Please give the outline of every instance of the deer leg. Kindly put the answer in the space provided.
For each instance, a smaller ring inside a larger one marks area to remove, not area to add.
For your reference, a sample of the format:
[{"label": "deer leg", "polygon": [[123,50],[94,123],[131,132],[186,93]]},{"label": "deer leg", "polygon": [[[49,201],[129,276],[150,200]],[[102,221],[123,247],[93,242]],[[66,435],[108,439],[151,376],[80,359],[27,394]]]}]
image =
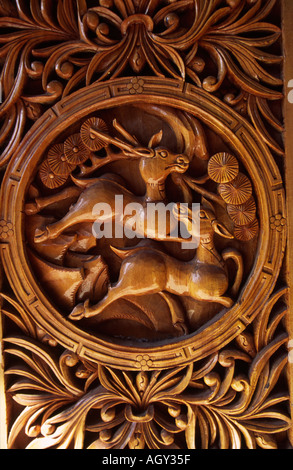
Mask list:
[{"label": "deer leg", "polygon": [[231,308],[234,303],[234,302],[231,298],[226,296],[216,295],[201,292],[201,294],[199,297],[198,295],[192,296],[195,300],[206,302],[209,302],[218,303],[228,308]]},{"label": "deer leg", "polygon": [[188,328],[185,321],[185,317],[181,307],[179,306],[177,301],[172,295],[167,292],[163,291],[165,292],[160,292],[160,294],[164,299],[169,307],[173,326],[177,330],[181,333],[184,334],[188,334]]},{"label": "deer leg", "polygon": [[234,302],[231,298],[227,297],[215,297],[217,296],[209,298],[209,301],[212,302],[219,303],[224,306],[228,308],[231,308],[234,303]]},{"label": "deer leg", "polygon": [[[118,282],[110,287],[106,296],[99,302],[95,305],[89,306],[89,303],[79,304],[75,307],[69,316],[70,319],[75,320],[79,320],[84,317],[87,318],[101,314],[106,307],[118,299],[128,296],[159,293],[165,289],[162,285],[159,269],[157,280],[155,274],[156,270],[156,265],[153,270],[154,271],[148,273],[144,269],[145,265],[145,260],[144,256],[134,256],[135,260],[134,264],[127,260],[125,264],[122,263]],[[147,273],[142,281],[140,275],[143,271]]]},{"label": "deer leg", "polygon": [[109,288],[108,293],[102,300],[95,305],[90,306],[88,301],[82,304],[78,304],[69,315],[69,318],[73,320],[79,320],[83,318],[87,318],[95,316],[101,314],[105,308],[115,301],[127,296],[136,295],[150,294],[154,293],[158,293],[158,289],[152,289],[148,286],[146,286],[137,290],[132,286],[118,282],[118,283],[114,285]]},{"label": "deer leg", "polygon": [[85,211],[83,207],[79,207],[77,211],[73,205],[73,207],[63,218],[58,221],[46,226],[36,229],[34,239],[35,243],[40,243],[45,241],[49,239],[54,239],[56,238],[67,229],[79,223],[86,221],[90,221],[93,216]]},{"label": "deer leg", "polygon": [[50,196],[35,198],[35,202],[27,203],[25,206],[25,211],[26,215],[33,215],[39,212],[43,209],[50,205],[65,199],[73,197],[78,197],[81,193],[81,188],[76,187],[70,187],[65,189],[59,193]]},{"label": "deer leg", "polygon": [[98,315],[109,305],[120,298],[126,295],[128,291],[120,287],[118,282],[115,286],[110,286],[107,294],[101,301],[94,305],[90,306],[88,300],[83,303],[78,304],[69,315],[69,318],[73,320],[79,320],[83,318],[87,318]]}]

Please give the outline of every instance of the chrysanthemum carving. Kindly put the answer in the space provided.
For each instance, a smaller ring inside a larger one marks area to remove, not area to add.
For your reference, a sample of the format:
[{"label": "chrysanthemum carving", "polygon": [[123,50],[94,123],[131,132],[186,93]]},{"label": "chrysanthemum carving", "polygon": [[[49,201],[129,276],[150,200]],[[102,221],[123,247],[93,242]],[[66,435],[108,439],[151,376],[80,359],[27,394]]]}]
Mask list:
[{"label": "chrysanthemum carving", "polygon": [[84,144],[79,133],[76,133],[67,138],[64,143],[64,151],[67,161],[71,164],[78,165],[83,163],[90,157],[91,153],[90,151]]},{"label": "chrysanthemum carving", "polygon": [[39,175],[42,182],[45,186],[51,189],[53,189],[61,186],[67,181],[68,175],[56,175],[52,170],[47,159],[41,165],[39,171]]},{"label": "chrysanthemum carving", "polygon": [[66,176],[67,176],[74,170],[76,166],[75,165],[70,163],[67,159],[64,152],[64,145],[62,144],[57,144],[50,148],[48,152],[48,163],[50,167],[55,175]]},{"label": "chrysanthemum carving", "polygon": [[105,122],[101,118],[93,117],[88,119],[82,124],[80,132],[81,137],[82,141],[87,148],[93,151],[97,151],[104,147],[106,143],[104,140],[91,131],[94,130],[106,133],[108,132],[108,128]]},{"label": "chrysanthemum carving", "polygon": [[259,224],[256,218],[254,221],[249,224],[245,225],[239,225],[235,226],[234,233],[235,237],[239,240],[247,242],[253,239],[257,236],[259,229]]},{"label": "chrysanthemum carving", "polygon": [[221,152],[214,155],[210,158],[208,165],[208,174],[212,180],[218,183],[227,183],[235,179],[239,172],[239,165],[237,159],[233,156],[225,152]]},{"label": "chrysanthemum carving", "polygon": [[226,203],[229,204],[239,205],[245,203],[251,197],[252,193],[252,186],[250,181],[243,173],[239,173],[237,177],[232,181],[228,183],[224,183],[219,185],[218,189],[221,196]]},{"label": "chrysanthemum carving", "polygon": [[251,197],[248,201],[243,204],[237,205],[228,204],[227,207],[227,211],[232,221],[237,225],[246,225],[250,223],[255,219],[256,215],[256,205],[253,197]]}]

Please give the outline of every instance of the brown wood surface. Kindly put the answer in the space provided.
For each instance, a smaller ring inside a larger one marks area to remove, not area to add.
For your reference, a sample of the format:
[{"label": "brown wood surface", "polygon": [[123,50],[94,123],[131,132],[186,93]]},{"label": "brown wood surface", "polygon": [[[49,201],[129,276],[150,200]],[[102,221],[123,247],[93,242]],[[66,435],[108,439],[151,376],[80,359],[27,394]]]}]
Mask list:
[{"label": "brown wood surface", "polygon": [[[292,349],[293,329],[293,318],[292,314],[293,302],[293,294],[292,290],[293,276],[292,270],[293,256],[292,236],[293,230],[293,220],[292,211],[290,208],[290,201],[292,201],[293,195],[292,186],[291,182],[293,177],[293,160],[291,156],[293,143],[290,130],[293,125],[293,118],[292,103],[289,102],[287,94],[290,92],[288,85],[293,75],[293,67],[292,56],[293,40],[292,35],[288,32],[292,30],[293,24],[293,6],[291,1],[284,0],[282,5],[283,13],[283,21],[282,26],[284,33],[284,87],[287,97],[284,101],[285,143],[286,153],[287,158],[285,167],[286,169],[286,187],[287,199],[288,235],[287,264],[287,281],[290,288],[288,298],[289,309],[290,313],[287,318],[287,326],[289,334],[289,354]],[[288,375],[291,397],[293,392],[293,363],[289,361],[288,369]],[[293,441],[292,428],[290,434],[291,443]],[[291,398],[291,411],[293,404]]]},{"label": "brown wood surface", "polygon": [[[115,449],[258,449],[292,448],[290,397],[293,387],[290,349],[293,341],[292,305],[292,206],[291,110],[289,81],[293,78],[293,63],[290,57],[293,14],[292,2],[271,0],[60,0],[56,6],[50,0],[25,2],[2,0],[0,4],[0,47],[2,98],[0,109],[1,216],[0,223],[2,335],[5,361],[1,375],[1,446],[16,449],[74,448]],[[157,218],[148,217],[152,206],[171,209]],[[124,199],[118,208],[117,196]]]}]

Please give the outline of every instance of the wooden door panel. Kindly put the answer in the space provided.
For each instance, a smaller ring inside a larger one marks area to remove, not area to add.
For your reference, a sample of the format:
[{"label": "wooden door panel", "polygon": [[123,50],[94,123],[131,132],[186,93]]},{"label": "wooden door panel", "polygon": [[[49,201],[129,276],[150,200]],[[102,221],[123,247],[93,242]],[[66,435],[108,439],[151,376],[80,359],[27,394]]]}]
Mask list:
[{"label": "wooden door panel", "polygon": [[288,2],[269,0],[167,0],[79,0],[59,1],[56,7],[49,1],[20,2],[4,0],[0,3],[1,51],[1,206],[0,227],[3,358],[2,403],[2,446],[14,449],[74,448],[79,449],[270,449],[291,448],[290,389],[292,381],[291,358],[290,269],[291,249],[290,120],[291,112],[289,42],[287,35],[293,12]]}]

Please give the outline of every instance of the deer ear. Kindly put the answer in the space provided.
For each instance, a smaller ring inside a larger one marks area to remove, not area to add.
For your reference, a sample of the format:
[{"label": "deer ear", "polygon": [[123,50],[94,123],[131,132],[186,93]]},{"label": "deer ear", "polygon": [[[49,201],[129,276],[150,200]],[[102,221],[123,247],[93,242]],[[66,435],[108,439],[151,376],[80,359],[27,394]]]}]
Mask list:
[{"label": "deer ear", "polygon": [[163,132],[161,129],[160,132],[157,133],[152,136],[148,144],[148,147],[151,148],[155,147],[159,145],[162,139],[163,133]]},{"label": "deer ear", "polygon": [[208,209],[213,212],[214,212],[214,208],[210,201],[209,201],[204,197],[202,197],[201,202],[202,206],[207,209]]},{"label": "deer ear", "polygon": [[174,203],[172,209],[172,211],[175,216],[175,217],[183,219],[184,218],[191,220],[192,220],[193,216],[192,210],[190,209],[186,203]]},{"label": "deer ear", "polygon": [[222,237],[230,239],[234,239],[234,235],[222,224],[215,220],[212,223],[212,227],[215,232],[216,233]]}]

